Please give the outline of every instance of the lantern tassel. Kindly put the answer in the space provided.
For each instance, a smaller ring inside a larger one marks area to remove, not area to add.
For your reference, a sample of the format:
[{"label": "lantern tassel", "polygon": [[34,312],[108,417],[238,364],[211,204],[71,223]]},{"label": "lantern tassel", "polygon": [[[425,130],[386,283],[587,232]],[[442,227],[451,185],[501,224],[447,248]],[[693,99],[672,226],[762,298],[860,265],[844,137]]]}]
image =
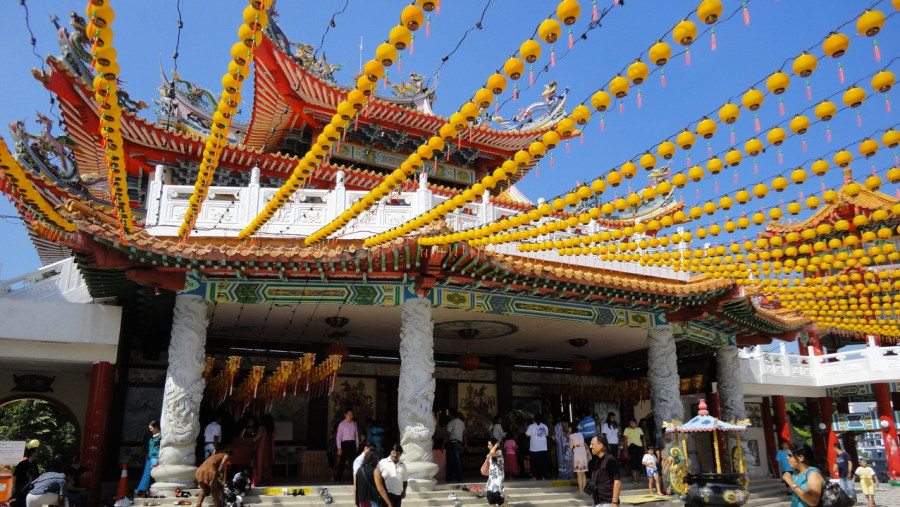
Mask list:
[{"label": "lantern tassel", "polygon": [[845,80],[842,62],[839,62],[838,65],[839,77],[840,83],[842,83],[843,84]]},{"label": "lantern tassel", "polygon": [[806,90],[808,102],[812,100],[811,91],[811,87],[809,81],[810,80],[806,80]]},{"label": "lantern tassel", "polygon": [[736,169],[733,174],[733,178],[735,186],[738,182],[738,173]]},{"label": "lantern tassel", "polygon": [[437,0],[436,3],[436,14],[440,15],[440,0]]},{"label": "lantern tassel", "polygon": [[499,103],[497,102],[495,102],[494,106],[494,116],[497,116],[499,111]]},{"label": "lantern tassel", "polygon": [[746,3],[743,3],[742,5],[743,15],[743,19],[746,27],[747,26],[748,26],[750,22],[749,10],[748,9]]},{"label": "lantern tassel", "polygon": [[518,90],[517,85],[514,85],[514,89],[513,96],[514,102],[517,101],[518,97]]},{"label": "lantern tassel", "polygon": [[802,151],[805,153],[807,152],[807,145],[805,139],[805,137],[804,136],[801,140]]},{"label": "lantern tassel", "polygon": [[784,116],[785,112],[783,100],[782,98],[779,98],[779,114],[780,116]]},{"label": "lantern tassel", "polygon": [[553,46],[551,46],[551,67],[555,67],[556,63],[555,51]]},{"label": "lantern tassel", "polygon": [[536,164],[535,169],[536,169],[535,174],[536,178],[539,177],[539,173],[540,165],[538,164]]},{"label": "lantern tassel", "polygon": [[398,55],[397,63],[398,67],[398,73],[402,73],[402,55]]},{"label": "lantern tassel", "polygon": [[754,113],[754,126],[756,133],[760,132],[760,123],[758,113]]},{"label": "lantern tassel", "polygon": [[410,53],[409,53],[411,57],[413,55],[414,49],[415,36],[416,35],[412,34],[410,43],[409,47]]},{"label": "lantern tassel", "polygon": [[690,153],[687,153],[686,158],[686,168],[690,168],[691,164],[691,158]]},{"label": "lantern tassel", "polygon": [[534,82],[534,77],[533,66],[529,66],[529,86],[533,86]]},{"label": "lantern tassel", "polygon": [[711,29],[711,51],[715,51],[717,47],[717,43],[716,39],[715,28]]},{"label": "lantern tassel", "polygon": [[592,22],[596,22],[598,19],[598,15],[597,4],[596,0],[593,1],[592,10]]},{"label": "lantern tassel", "polygon": [[604,116],[605,115],[601,114],[600,119],[600,127],[601,133],[604,133],[605,131],[605,121]]},{"label": "lantern tassel", "polygon": [[692,65],[691,64],[690,48],[687,48],[685,51],[685,64],[688,66]]},{"label": "lantern tassel", "polygon": [[620,115],[623,115],[624,113],[624,105],[622,101],[620,101],[619,104],[619,109]]},{"label": "lantern tassel", "polygon": [[827,142],[831,143],[831,134],[830,125],[826,125],[826,138]]},{"label": "lantern tassel", "polygon": [[758,161],[755,157],[754,159],[753,170],[753,174],[756,175],[758,174]]},{"label": "lantern tassel", "polygon": [[712,158],[712,151],[711,142],[708,142],[707,145],[707,150],[708,158]]},{"label": "lantern tassel", "polygon": [[580,144],[584,145],[584,133],[583,130],[580,134]]},{"label": "lantern tassel", "polygon": [[731,127],[730,132],[730,142],[733,146],[735,143],[735,131],[734,127]]},{"label": "lantern tassel", "polygon": [[426,37],[429,37],[430,35],[430,25],[431,17],[429,14],[426,19]]},{"label": "lantern tassel", "polygon": [[885,95],[885,108],[887,113],[890,113],[891,111],[889,99],[887,95]]},{"label": "lantern tassel", "polygon": [[[569,142],[570,141],[566,140],[566,152],[567,154],[570,153],[570,149]],[[551,152],[551,156],[552,157],[552,154]],[[551,160],[553,159],[551,158]]]},{"label": "lantern tassel", "polygon": [[783,154],[781,149],[778,149],[777,156],[778,154],[778,163],[779,165],[783,164]]},{"label": "lantern tassel", "polygon": [[881,57],[878,42],[877,40],[873,40],[874,49],[874,53],[876,61],[879,62],[881,61]]},{"label": "lantern tassel", "polygon": [[714,192],[718,193],[719,186],[718,177],[715,177],[714,182]]},{"label": "lantern tassel", "polygon": [[637,98],[637,104],[638,108],[641,108],[642,106],[642,93],[640,88],[638,89]]},{"label": "lantern tassel", "polygon": [[861,115],[859,109],[857,109],[856,114],[857,123],[858,127],[860,127],[862,126],[861,121]]},{"label": "lantern tassel", "polygon": [[[573,48],[573,44],[574,44],[572,29],[568,29],[568,48],[571,49]],[[876,48],[877,50],[877,45]]]},{"label": "lantern tassel", "polygon": [[554,167],[554,160],[553,153],[551,153],[550,156],[550,163],[551,167]]},{"label": "lantern tassel", "polygon": [[661,70],[661,87],[665,88],[666,84],[665,71],[663,70]]}]

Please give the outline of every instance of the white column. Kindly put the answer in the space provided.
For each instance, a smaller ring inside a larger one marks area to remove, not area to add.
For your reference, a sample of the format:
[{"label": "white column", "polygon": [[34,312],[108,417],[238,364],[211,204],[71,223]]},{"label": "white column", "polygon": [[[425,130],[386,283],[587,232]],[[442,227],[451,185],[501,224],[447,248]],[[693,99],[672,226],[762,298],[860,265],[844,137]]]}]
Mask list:
[{"label": "white column", "polygon": [[439,468],[432,460],[432,438],[435,428],[432,412],[435,393],[433,341],[433,322],[430,302],[422,297],[405,301],[402,308],[400,339],[400,356],[401,362],[398,395],[398,423],[401,433],[401,444],[404,449],[402,458],[407,467],[410,486],[413,490],[432,490],[436,482],[433,478]]},{"label": "white column", "polygon": [[678,372],[676,348],[672,326],[667,325],[648,328],[648,375],[651,386],[651,396],[654,415],[658,428],[662,428],[664,422],[679,421],[684,422],[684,412],[680,394],[680,378]]},{"label": "white column", "polygon": [[335,188],[327,195],[326,221],[330,222],[338,217],[347,207],[347,200],[345,184],[345,175],[343,171],[335,171]]},{"label": "white column", "polygon": [[726,421],[738,421],[746,418],[743,396],[743,387],[741,379],[741,373],[737,347],[733,346],[719,347],[716,352],[717,370],[717,390],[719,394],[719,400],[722,411],[722,418]]},{"label": "white column", "polygon": [[168,354],[169,363],[165,383],[162,413],[160,419],[162,439],[158,467],[151,472],[156,481],[153,490],[168,490],[177,487],[192,487],[194,481],[196,440],[200,430],[199,419],[199,409],[205,385],[202,375],[205,365],[205,345],[208,322],[208,302],[199,296],[178,295],[175,302],[172,332]]},{"label": "white column", "polygon": [[166,167],[161,164],[157,164],[154,171],[151,176],[148,190],[147,207],[147,211],[145,223],[147,227],[159,225],[161,217],[162,205],[165,187],[168,177]]},{"label": "white column", "polygon": [[251,170],[249,183],[247,188],[243,188],[239,191],[241,196],[238,205],[237,215],[240,224],[249,224],[262,211],[261,204],[263,201],[263,196],[260,184],[260,171],[259,167],[253,167]]}]

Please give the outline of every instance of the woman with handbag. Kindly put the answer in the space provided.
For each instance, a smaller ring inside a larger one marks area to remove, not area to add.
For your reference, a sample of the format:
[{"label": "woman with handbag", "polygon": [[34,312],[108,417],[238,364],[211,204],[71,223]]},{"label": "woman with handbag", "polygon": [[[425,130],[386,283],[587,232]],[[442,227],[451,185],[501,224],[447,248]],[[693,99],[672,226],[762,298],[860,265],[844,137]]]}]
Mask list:
[{"label": "woman with handbag", "polygon": [[487,446],[488,452],[481,470],[482,474],[488,477],[485,488],[486,497],[489,505],[499,505],[503,506],[507,505],[506,500],[503,495],[505,470],[503,454],[500,450],[500,442],[496,439],[492,437],[488,439]]},{"label": "woman with handbag", "polygon": [[376,451],[370,450],[364,455],[363,462],[354,477],[354,491],[355,505],[359,507],[393,507],[387,492],[382,475],[377,466],[380,458]]},{"label": "woman with handbag", "polygon": [[825,479],[821,471],[812,465],[816,460],[813,450],[806,444],[795,444],[790,447],[787,459],[789,464],[793,469],[793,473],[785,472],[782,477],[792,491],[791,507],[813,507],[818,505],[821,498]]}]

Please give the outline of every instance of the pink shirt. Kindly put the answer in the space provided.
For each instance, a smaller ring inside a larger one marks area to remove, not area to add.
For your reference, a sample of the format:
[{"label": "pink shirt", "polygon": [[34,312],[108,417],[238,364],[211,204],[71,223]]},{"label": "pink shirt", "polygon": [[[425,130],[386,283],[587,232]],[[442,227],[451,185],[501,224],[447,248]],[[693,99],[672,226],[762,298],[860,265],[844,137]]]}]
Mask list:
[{"label": "pink shirt", "polygon": [[356,423],[353,421],[348,421],[345,419],[340,422],[338,426],[336,436],[336,441],[339,449],[342,441],[354,441],[358,445],[358,435]]},{"label": "pink shirt", "polygon": [[513,454],[514,455],[516,451],[516,443],[514,440],[510,439],[504,443],[505,453],[509,455],[509,454]]}]

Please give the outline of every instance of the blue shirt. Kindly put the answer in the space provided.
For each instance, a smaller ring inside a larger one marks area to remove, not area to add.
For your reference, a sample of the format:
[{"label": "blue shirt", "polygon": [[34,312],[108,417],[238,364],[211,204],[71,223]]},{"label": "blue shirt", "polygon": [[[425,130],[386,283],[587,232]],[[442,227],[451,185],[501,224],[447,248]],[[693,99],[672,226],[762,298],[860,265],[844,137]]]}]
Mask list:
[{"label": "blue shirt", "polygon": [[[818,469],[814,467],[811,467],[804,472],[798,475],[793,476],[795,484],[805,491],[807,490],[807,480],[810,473],[814,471],[822,475]],[[802,501],[798,496],[796,491],[792,491],[791,507],[814,507]]]},{"label": "blue shirt", "polygon": [[844,479],[848,477],[849,468],[849,464],[851,460],[850,455],[844,451],[837,454],[835,458],[835,463],[838,469],[840,478]]},{"label": "blue shirt", "polygon": [[780,469],[781,473],[788,472],[792,472],[793,468],[789,465],[788,460],[789,450],[779,450],[776,455],[776,459],[780,465]]},{"label": "blue shirt", "polygon": [[63,473],[49,472],[38,477],[35,481],[34,486],[30,492],[30,494],[37,495],[48,493],[55,493],[61,496],[65,496],[67,492],[67,484],[66,477]]},{"label": "blue shirt", "polygon": [[584,438],[585,442],[590,442],[590,439],[596,436],[596,422],[592,417],[588,416],[580,422],[578,424],[578,430]]}]

